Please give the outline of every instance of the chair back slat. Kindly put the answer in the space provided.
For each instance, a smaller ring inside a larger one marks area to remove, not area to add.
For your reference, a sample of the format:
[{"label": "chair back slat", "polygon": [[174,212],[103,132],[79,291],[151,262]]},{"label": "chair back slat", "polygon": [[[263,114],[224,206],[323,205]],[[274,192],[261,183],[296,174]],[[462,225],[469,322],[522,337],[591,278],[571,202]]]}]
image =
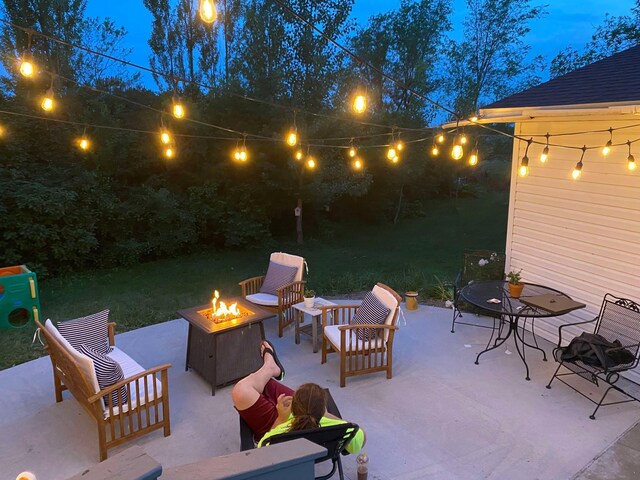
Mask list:
[{"label": "chair back slat", "polygon": [[638,362],[638,356],[640,348],[637,345],[640,344],[640,305],[633,301],[627,299],[615,297],[614,295],[606,294],[603,301],[597,323],[596,328],[594,332],[601,335],[610,341],[619,340],[623,346],[636,345],[634,348],[628,348],[633,354],[636,359],[631,365]]}]

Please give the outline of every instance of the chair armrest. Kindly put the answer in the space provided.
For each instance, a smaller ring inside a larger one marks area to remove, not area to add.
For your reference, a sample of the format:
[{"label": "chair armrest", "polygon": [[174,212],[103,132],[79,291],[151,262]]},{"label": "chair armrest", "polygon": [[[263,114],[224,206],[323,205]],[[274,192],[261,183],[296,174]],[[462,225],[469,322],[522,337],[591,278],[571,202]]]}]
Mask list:
[{"label": "chair armrest", "polygon": [[396,330],[400,329],[397,325],[377,324],[356,324],[352,325],[350,324],[348,325],[342,325],[338,327],[338,330],[343,331],[355,330],[359,328],[376,329],[385,330],[383,329]]},{"label": "chair armrest", "polygon": [[322,326],[323,330],[327,325],[339,325],[348,324],[356,311],[360,306],[360,304],[338,304],[340,305],[328,306],[321,306],[320,309],[322,313]]},{"label": "chair armrest", "polygon": [[262,285],[263,281],[264,281],[265,275],[261,275],[263,276],[258,276],[247,279],[238,283],[241,288],[242,292],[242,296],[245,297],[248,295],[257,293]]},{"label": "chair armrest", "polygon": [[585,321],[566,324],[560,326],[558,332],[558,342],[557,347],[560,348],[562,344],[562,329],[566,327],[569,327],[591,323],[597,320],[599,318],[597,317],[593,318],[595,319]]},{"label": "chair armrest", "polygon": [[115,346],[115,329],[116,323],[114,322],[109,322],[108,325],[108,333],[109,345],[111,346]]},{"label": "chair armrest", "polygon": [[637,344],[626,345],[618,347],[612,347],[605,349],[605,353],[618,351],[620,351],[618,350],[639,348],[640,347],[640,343],[635,343]]},{"label": "chair armrest", "polygon": [[146,370],[135,375],[122,380],[110,386],[105,388],[87,399],[90,404],[100,400],[104,396],[109,394],[122,387],[132,383],[149,375],[154,375],[159,372],[166,376],[167,370],[173,366],[170,364],[165,364]]}]

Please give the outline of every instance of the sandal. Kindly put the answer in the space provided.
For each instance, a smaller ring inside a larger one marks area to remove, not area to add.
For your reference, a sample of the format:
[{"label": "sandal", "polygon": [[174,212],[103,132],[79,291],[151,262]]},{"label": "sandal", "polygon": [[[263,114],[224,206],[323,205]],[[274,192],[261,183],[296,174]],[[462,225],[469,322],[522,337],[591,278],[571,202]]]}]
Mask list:
[{"label": "sandal", "polygon": [[279,381],[283,380],[285,375],[285,371],[277,356],[275,352],[275,348],[271,342],[267,340],[263,340],[270,346],[263,349],[262,354],[262,359],[266,353],[270,354],[279,368],[281,374],[276,377],[272,377]]}]

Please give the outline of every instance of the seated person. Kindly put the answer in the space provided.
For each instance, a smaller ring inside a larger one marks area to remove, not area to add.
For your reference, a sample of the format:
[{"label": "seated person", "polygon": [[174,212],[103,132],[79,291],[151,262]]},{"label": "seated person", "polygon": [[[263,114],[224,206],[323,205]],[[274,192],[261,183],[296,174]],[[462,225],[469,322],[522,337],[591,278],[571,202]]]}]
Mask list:
[{"label": "seated person", "polygon": [[[232,398],[235,408],[254,433],[254,437],[260,448],[265,439],[273,435],[288,432],[334,425],[346,422],[326,411],[327,398],[325,390],[317,384],[311,383],[303,384],[295,391],[276,380],[284,377],[284,371],[276,356],[272,345],[267,341],[263,341],[261,348],[263,367],[236,383],[232,391]],[[350,453],[356,453],[365,445],[365,433],[360,428],[345,449]]]}]

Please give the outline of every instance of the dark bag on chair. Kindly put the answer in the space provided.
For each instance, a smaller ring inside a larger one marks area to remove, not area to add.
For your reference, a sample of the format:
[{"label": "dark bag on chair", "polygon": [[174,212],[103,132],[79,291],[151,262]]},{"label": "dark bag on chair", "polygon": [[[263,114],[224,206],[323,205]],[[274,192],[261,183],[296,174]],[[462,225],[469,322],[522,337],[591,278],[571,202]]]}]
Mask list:
[{"label": "dark bag on chair", "polygon": [[568,346],[564,348],[561,356],[561,360],[570,362],[581,361],[588,365],[604,368],[605,370],[623,364],[632,363],[635,359],[634,355],[627,349],[621,349],[622,345],[619,340],[609,341],[601,335],[584,332],[581,335],[572,339]]}]

